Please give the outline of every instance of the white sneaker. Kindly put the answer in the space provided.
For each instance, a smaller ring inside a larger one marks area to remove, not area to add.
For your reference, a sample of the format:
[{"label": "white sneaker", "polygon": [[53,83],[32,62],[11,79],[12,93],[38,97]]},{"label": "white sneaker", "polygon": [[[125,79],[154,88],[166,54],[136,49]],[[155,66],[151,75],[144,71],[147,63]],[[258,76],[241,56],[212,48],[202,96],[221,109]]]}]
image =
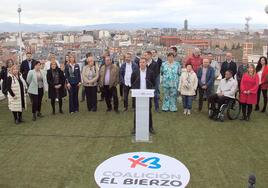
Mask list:
[{"label": "white sneaker", "polygon": [[188,109],[187,111],[187,115],[191,115],[191,110]]},{"label": "white sneaker", "polygon": [[187,113],[187,109],[184,109],[184,115],[188,114]]}]

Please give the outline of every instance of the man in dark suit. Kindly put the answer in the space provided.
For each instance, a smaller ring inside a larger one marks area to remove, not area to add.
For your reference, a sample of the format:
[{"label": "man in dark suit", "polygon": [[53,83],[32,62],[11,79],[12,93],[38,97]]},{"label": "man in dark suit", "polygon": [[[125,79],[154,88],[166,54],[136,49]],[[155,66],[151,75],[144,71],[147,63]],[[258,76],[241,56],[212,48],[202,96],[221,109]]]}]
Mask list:
[{"label": "man in dark suit", "polygon": [[[155,84],[158,82],[158,79],[157,81],[159,74],[160,76],[160,71],[158,63],[154,61],[152,57],[152,52],[150,51],[148,51],[144,53],[144,56],[146,60],[146,64],[147,68],[153,72],[154,74],[154,84],[155,82],[154,86],[155,92],[154,101],[155,111],[158,112],[159,112],[159,103],[160,93],[158,92],[156,87],[158,86],[159,88],[159,86]],[[160,79],[159,81],[160,82]]]},{"label": "man in dark suit", "polygon": [[236,63],[232,60],[233,56],[232,58],[232,53],[228,52],[226,55],[226,61],[222,63],[221,69],[220,72],[222,76],[222,79],[226,78],[225,77],[225,72],[228,70],[232,72],[233,74],[233,76],[234,78],[237,72],[237,67]]},{"label": "man in dark suit", "polygon": [[162,64],[162,59],[160,58],[159,57],[157,53],[157,49],[156,51],[155,49],[151,51],[152,53],[152,57],[154,61],[155,61],[158,66],[158,67],[155,83],[155,95],[154,102],[157,106],[156,111],[160,110],[159,109],[159,105],[160,91],[160,72]]},{"label": "man in dark suit", "polygon": [[28,72],[33,69],[34,69],[34,67],[36,60],[32,59],[32,54],[31,52],[27,52],[26,55],[27,59],[23,61],[22,62],[20,66],[20,71],[24,80],[28,79],[27,78]]},{"label": "man in dark suit", "polygon": [[[141,57],[140,60],[140,69],[138,69],[132,73],[131,80],[132,89],[154,89],[155,87],[155,76],[153,72],[148,68],[146,66],[146,59],[143,57]],[[152,103],[150,98],[149,113],[149,130],[151,134],[155,134],[155,132],[153,128],[152,113],[151,109],[152,107]],[[132,134],[135,134],[136,126],[136,111],[134,111],[134,128],[132,132]]]}]

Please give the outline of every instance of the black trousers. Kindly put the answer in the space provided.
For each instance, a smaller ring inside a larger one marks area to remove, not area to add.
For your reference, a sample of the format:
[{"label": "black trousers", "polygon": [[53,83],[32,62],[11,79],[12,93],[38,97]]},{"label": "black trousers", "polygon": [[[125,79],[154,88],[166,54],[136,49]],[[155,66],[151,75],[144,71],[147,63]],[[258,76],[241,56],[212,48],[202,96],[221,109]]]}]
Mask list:
[{"label": "black trousers", "polygon": [[[208,100],[209,104],[211,104],[211,107],[213,111],[218,110],[219,110],[219,109],[223,104],[227,104],[231,99],[229,97],[223,96],[219,96],[216,94],[212,95],[211,95]],[[216,109],[216,104],[218,104],[218,106]]]},{"label": "black trousers", "polygon": [[114,110],[118,110],[119,103],[118,100],[117,89],[114,85],[113,87],[108,86],[104,86],[103,88],[104,90],[104,94],[107,107],[108,110],[111,110],[112,109],[111,98],[113,98],[114,108]]},{"label": "black trousers", "polygon": [[[124,103],[124,107],[127,108],[128,108],[128,99],[129,93],[131,89],[131,87],[124,85],[123,86]],[[132,99],[132,108],[135,108],[135,102],[133,96]]]},{"label": "black trousers", "polygon": [[[54,98],[55,99],[51,99],[51,105],[54,113],[55,111],[55,107],[56,99]],[[62,103],[62,98],[59,98],[58,100],[59,106],[59,110],[62,111],[62,107],[63,101]]]},{"label": "black trousers", "polygon": [[97,86],[93,86],[91,87],[85,87],[85,92],[87,103],[88,112],[89,111],[96,111],[97,109]]},{"label": "black trousers", "polygon": [[[152,100],[150,97],[149,104],[149,128],[150,130],[153,129],[153,125],[152,114]],[[134,110],[134,131],[136,128],[136,110]]]},{"label": "black trousers", "polygon": [[200,87],[198,88],[199,92],[199,105],[198,109],[201,111],[203,107],[204,96],[205,92],[208,99],[211,95],[212,93],[212,90],[210,89],[202,89],[202,87]]},{"label": "black trousers", "polygon": [[21,120],[22,118],[22,112],[18,112],[12,111],[13,116],[15,121],[17,120]]},{"label": "black trousers", "polygon": [[257,105],[255,106],[259,107],[260,97],[262,92],[264,103],[263,111],[266,111],[268,99],[267,94],[267,90],[263,90],[262,91],[261,86],[259,86],[257,96]]},{"label": "black trousers", "polygon": [[32,106],[32,113],[41,112],[42,99],[43,97],[44,92],[43,88],[38,88],[38,95],[31,94]]},{"label": "black trousers", "polygon": [[122,84],[120,84],[120,88],[119,89],[120,93],[120,97],[123,97],[123,89],[124,85]]},{"label": "black trousers", "polygon": [[250,117],[250,116],[252,112],[253,105],[251,104],[241,103],[243,116],[245,118],[246,117]]},{"label": "black trousers", "polygon": [[71,84],[71,88],[69,90],[68,88],[69,96],[69,110],[70,114],[72,112],[78,112],[79,110],[79,98],[78,100],[79,86],[78,88],[77,84]]}]

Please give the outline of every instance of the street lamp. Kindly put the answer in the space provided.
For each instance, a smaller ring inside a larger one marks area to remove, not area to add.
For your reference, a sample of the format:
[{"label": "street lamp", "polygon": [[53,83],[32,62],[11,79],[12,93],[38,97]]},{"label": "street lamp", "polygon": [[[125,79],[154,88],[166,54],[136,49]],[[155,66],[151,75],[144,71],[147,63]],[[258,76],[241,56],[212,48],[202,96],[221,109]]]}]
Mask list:
[{"label": "street lamp", "polygon": [[22,61],[22,38],[21,23],[21,14],[22,10],[21,5],[19,5],[17,10],[19,18],[19,48],[20,46],[19,55],[19,63],[23,62]]}]

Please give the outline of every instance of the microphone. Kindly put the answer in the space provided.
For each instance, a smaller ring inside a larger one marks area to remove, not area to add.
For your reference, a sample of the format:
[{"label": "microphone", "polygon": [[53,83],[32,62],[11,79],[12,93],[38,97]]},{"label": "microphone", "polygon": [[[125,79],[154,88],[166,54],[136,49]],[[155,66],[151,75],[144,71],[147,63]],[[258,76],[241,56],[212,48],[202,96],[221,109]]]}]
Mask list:
[{"label": "microphone", "polygon": [[255,188],[256,180],[256,176],[254,175],[250,175],[248,179],[248,184],[249,182],[248,188]]}]

